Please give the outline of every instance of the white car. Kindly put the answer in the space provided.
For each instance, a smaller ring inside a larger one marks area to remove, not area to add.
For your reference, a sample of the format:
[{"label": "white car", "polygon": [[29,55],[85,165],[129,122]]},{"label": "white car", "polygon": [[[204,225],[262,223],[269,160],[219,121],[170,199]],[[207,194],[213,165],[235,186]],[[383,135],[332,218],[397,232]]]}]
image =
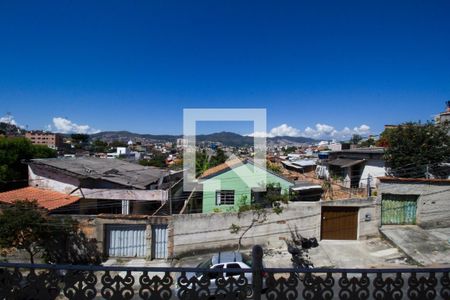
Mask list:
[{"label": "white car", "polygon": [[[252,262],[251,258],[239,252],[220,252],[217,254],[213,255],[213,257],[199,264],[196,268],[207,269],[224,270],[221,272],[211,272],[207,274],[200,272],[186,274],[187,280],[196,277],[200,282],[205,275],[209,280],[209,284],[208,288],[210,297],[219,294],[225,294],[229,288],[227,284],[223,290],[216,282],[216,279],[223,276],[226,280],[232,276],[238,283],[238,285],[233,284],[233,289],[239,298],[250,298],[253,296],[252,283],[252,272],[243,273],[236,270],[239,269],[245,269],[250,270]],[[203,295],[204,289],[196,283],[195,287],[191,282],[186,287],[178,289],[178,297],[183,298],[185,292],[190,291]],[[247,282],[246,284],[241,276],[243,274]],[[233,271],[227,271],[227,269],[233,269]],[[242,296],[238,294],[243,291]],[[240,287],[244,287],[241,291]],[[240,278],[242,282],[238,281]]]}]

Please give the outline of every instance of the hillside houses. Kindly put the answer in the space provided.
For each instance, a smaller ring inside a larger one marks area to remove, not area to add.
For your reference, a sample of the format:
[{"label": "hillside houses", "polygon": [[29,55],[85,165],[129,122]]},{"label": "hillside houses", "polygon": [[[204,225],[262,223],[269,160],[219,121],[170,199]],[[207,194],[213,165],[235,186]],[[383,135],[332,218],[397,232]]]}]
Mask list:
[{"label": "hillside houses", "polygon": [[328,176],[340,178],[344,186],[350,188],[357,188],[366,187],[368,183],[374,188],[376,185],[376,177],[385,176],[386,172],[384,157],[384,148],[380,147],[370,147],[368,148],[357,148],[345,150],[329,152],[328,160],[324,161],[323,164],[327,169]]}]

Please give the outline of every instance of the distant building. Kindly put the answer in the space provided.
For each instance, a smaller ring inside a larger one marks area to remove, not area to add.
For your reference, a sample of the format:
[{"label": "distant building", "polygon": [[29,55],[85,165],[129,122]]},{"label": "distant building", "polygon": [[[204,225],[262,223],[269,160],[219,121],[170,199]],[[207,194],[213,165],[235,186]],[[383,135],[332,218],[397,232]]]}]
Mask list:
[{"label": "distant building", "polygon": [[50,148],[55,149],[60,149],[63,145],[64,144],[62,135],[55,133],[48,132],[42,131],[30,131],[26,132],[25,137],[30,140],[33,144],[40,145],[46,145]]},{"label": "distant building", "polygon": [[437,124],[441,124],[446,122],[450,123],[450,101],[446,101],[446,110],[435,117],[435,123]]},{"label": "distant building", "polygon": [[188,143],[188,140],[183,138],[178,138],[176,141],[176,147],[179,148],[183,148],[187,147]]},{"label": "distant building", "polygon": [[337,142],[333,142],[329,144],[328,147],[331,151],[341,151],[342,149],[342,144]]},{"label": "distant building", "polygon": [[328,161],[325,164],[326,170],[321,169],[320,172],[327,177],[330,176],[336,176],[342,180],[345,187],[357,187],[361,188],[366,187],[368,182],[370,182],[370,186],[375,187],[377,183],[377,177],[384,176],[386,173],[384,157],[384,148],[380,147],[370,147],[368,148],[359,148],[330,152]]}]

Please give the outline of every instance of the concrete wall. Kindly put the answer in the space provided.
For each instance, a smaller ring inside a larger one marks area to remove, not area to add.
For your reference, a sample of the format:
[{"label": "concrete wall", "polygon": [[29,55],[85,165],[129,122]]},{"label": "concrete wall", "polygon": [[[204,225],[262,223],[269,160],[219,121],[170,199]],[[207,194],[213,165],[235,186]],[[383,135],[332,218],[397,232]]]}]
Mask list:
[{"label": "concrete wall", "polygon": [[419,197],[417,201],[416,224],[426,228],[435,227],[446,227],[450,226],[450,181],[435,181],[431,180],[424,182],[402,181],[392,182],[394,181],[385,182],[381,181],[379,188],[379,195],[376,200],[380,206],[382,194],[418,195]]},{"label": "concrete wall", "polygon": [[366,187],[367,185],[367,179],[370,174],[372,178],[370,183],[371,187],[376,187],[378,183],[377,177],[385,176],[386,175],[385,170],[385,165],[384,160],[375,160],[371,159],[366,162],[364,166],[363,171],[361,175],[361,179],[359,185],[361,187]]},{"label": "concrete wall", "polygon": [[[177,256],[216,249],[223,248],[236,249],[238,245],[238,241],[240,234],[231,233],[230,228],[232,224],[240,225],[242,231],[246,229],[251,223],[253,216],[252,212],[239,213],[190,214],[173,216],[173,237],[174,255]],[[288,225],[293,229],[296,225],[301,234],[306,237],[315,237],[319,238],[320,234],[321,210],[321,206],[320,202],[290,202],[281,214],[277,215],[268,209],[267,219],[264,223],[256,224],[245,234],[242,243],[244,247],[249,247],[255,244],[260,244],[265,246],[278,247],[286,245],[282,238],[290,238],[290,233]]]},{"label": "concrete wall", "polygon": [[118,215],[110,216],[106,215],[100,216],[72,215],[71,217],[79,222],[81,230],[83,231],[88,238],[92,238],[97,240],[97,248],[103,253],[106,247],[105,243],[106,241],[106,225],[121,224],[139,224],[146,225],[146,239],[147,241],[146,258],[150,259],[152,255],[151,251],[152,239],[152,225],[157,224],[169,224],[168,228],[169,242],[168,240],[169,258],[173,253],[173,245],[171,236],[173,235],[173,228],[170,223],[170,217],[160,217],[138,216],[126,216]]},{"label": "concrete wall", "polygon": [[[105,226],[109,224],[147,224],[147,257],[151,258],[152,224],[168,224],[169,243],[168,247],[169,257],[178,257],[197,253],[214,251],[218,249],[237,249],[239,238],[241,234],[251,223],[254,216],[252,211],[239,214],[234,212],[222,213],[196,214],[175,215],[171,217],[125,216],[118,215],[110,216],[74,216],[82,225],[82,229],[88,237],[97,239],[99,249],[104,252],[105,246]],[[290,202],[280,215],[278,215],[267,209],[267,219],[262,223],[256,223],[245,235],[242,241],[243,247],[248,248],[256,244],[272,247],[285,247],[284,239],[291,238],[289,227],[293,229],[297,228],[298,232],[305,237],[315,237],[320,240],[321,216],[322,206],[350,206],[359,208],[358,219],[358,240],[379,235],[378,230],[380,223],[380,206],[372,199],[348,199],[344,200],[312,202]],[[241,229],[239,233],[231,233],[230,228],[233,224],[238,225]]]},{"label": "concrete wall", "polygon": [[[75,190],[80,184],[79,180],[75,177],[71,176],[37,165],[28,165],[28,176],[29,186],[36,187],[47,189],[63,193],[68,194]],[[73,194],[74,195],[82,196],[79,191],[78,191]]]},{"label": "concrete wall", "polygon": [[354,199],[350,199],[331,201],[323,201],[321,206],[328,206],[351,207],[358,207],[358,239],[365,239],[376,236],[379,236],[379,227],[381,223],[381,212],[380,207],[377,203],[376,199],[364,199],[356,198]]}]

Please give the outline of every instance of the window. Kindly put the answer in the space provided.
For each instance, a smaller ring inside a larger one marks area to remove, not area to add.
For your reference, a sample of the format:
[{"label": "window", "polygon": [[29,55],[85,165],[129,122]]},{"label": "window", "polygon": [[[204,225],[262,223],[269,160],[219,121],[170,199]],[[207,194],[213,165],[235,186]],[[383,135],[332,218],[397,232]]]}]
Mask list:
[{"label": "window", "polygon": [[[209,279],[212,280],[210,279],[215,279],[219,277],[222,277],[223,276],[221,272],[211,272],[207,273]],[[221,265],[217,265],[212,268],[212,269],[219,270],[223,269],[224,267],[224,266],[222,263]]]},{"label": "window", "polygon": [[222,190],[220,191],[216,191],[216,205],[234,205],[234,190]]},{"label": "window", "polygon": [[[240,265],[236,263],[229,263],[231,264],[227,264],[227,269],[241,269]],[[230,272],[226,272],[226,277],[233,276],[238,276],[242,273],[241,272],[231,271]]]}]

